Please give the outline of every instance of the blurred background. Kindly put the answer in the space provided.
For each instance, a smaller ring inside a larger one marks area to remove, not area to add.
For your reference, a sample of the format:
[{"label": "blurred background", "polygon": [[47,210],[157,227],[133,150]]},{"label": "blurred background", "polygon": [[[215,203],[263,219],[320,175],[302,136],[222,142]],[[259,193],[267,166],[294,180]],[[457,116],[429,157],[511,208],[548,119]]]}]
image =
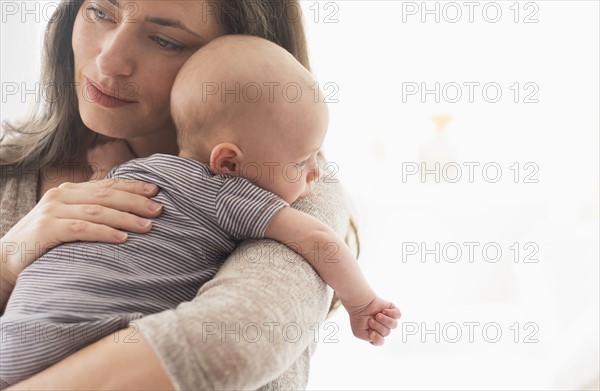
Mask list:
[{"label": "blurred background", "polygon": [[[311,363],[310,389],[552,389],[579,390],[598,389],[599,367],[599,46],[599,2],[590,1],[419,2],[356,0],[352,1],[301,1],[301,11],[306,27],[313,70],[330,106],[330,126],[323,150],[350,196],[356,212],[361,236],[361,267],[380,295],[395,302],[403,312],[402,322],[382,347],[376,348],[352,337],[345,310],[341,309],[314,333],[319,345]],[[46,19],[29,17],[25,22],[3,19],[1,35],[1,80],[17,80],[34,85],[39,68],[39,46]],[[28,105],[12,98],[3,82],[2,121],[26,114]]]}]

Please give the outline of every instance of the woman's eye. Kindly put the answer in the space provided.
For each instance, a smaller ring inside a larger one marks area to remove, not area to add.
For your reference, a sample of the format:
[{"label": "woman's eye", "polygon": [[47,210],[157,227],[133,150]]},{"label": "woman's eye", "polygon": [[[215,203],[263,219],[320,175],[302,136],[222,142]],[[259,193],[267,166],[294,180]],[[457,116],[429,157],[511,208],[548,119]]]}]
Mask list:
[{"label": "woman's eye", "polygon": [[94,6],[88,6],[86,10],[89,16],[91,14],[93,19],[98,20],[107,20],[108,18],[106,12]]},{"label": "woman's eye", "polygon": [[170,50],[181,50],[183,47],[165,39],[158,37],[154,37],[154,41],[162,48]]}]

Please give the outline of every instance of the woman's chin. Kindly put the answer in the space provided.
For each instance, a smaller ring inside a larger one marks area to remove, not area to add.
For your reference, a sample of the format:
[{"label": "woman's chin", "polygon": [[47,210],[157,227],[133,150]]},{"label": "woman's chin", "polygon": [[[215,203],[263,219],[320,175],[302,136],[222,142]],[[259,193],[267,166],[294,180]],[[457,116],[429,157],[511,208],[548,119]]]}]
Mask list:
[{"label": "woman's chin", "polygon": [[133,124],[124,118],[114,117],[116,118],[109,118],[105,115],[97,115],[85,113],[81,110],[81,117],[83,122],[86,127],[95,132],[104,136],[114,138],[123,139],[127,139],[140,136],[149,131],[140,131],[140,129],[144,129],[144,125],[138,124]]},{"label": "woman's chin", "polygon": [[82,118],[84,123],[87,128],[103,136],[120,139],[128,139],[136,136],[135,131],[129,131],[127,127],[122,124],[112,123],[107,123],[107,121],[86,121],[85,118]]}]

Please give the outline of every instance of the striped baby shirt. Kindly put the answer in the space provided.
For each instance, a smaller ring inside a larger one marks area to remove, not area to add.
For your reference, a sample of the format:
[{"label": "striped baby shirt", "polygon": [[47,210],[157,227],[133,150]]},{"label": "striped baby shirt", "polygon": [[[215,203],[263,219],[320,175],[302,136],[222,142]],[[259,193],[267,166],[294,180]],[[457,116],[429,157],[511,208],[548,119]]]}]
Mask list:
[{"label": "striped baby shirt", "polygon": [[111,171],[108,176],[140,180],[158,185],[161,190],[153,199],[163,205],[162,214],[153,220],[152,230],[145,234],[129,233],[127,242],[120,245],[86,242],[67,243],[52,249],[21,272],[0,322],[1,338],[0,361],[0,388],[5,388],[29,377],[101,338],[123,328],[136,319],[176,307],[180,303],[193,299],[201,285],[211,279],[241,239],[262,238],[270,221],[277,211],[288,205],[283,199],[243,178],[213,174],[207,165],[193,160],[169,155],[156,154],[146,158],[133,160]]}]

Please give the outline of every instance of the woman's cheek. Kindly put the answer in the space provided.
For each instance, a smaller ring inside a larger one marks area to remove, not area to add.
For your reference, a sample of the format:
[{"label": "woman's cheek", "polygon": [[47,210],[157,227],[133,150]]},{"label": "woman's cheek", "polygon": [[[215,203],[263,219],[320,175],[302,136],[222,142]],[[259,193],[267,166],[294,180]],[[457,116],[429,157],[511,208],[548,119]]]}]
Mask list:
[{"label": "woman's cheek", "polygon": [[93,27],[90,23],[88,23],[79,15],[76,20],[73,28],[72,45],[74,60],[76,82],[82,83],[83,81],[78,79],[82,76],[81,74],[82,68],[94,60],[94,51],[95,53],[97,43],[101,38],[99,33],[94,34]]},{"label": "woman's cheek", "polygon": [[168,109],[170,101],[170,96],[173,85],[177,74],[179,70],[183,64],[178,66],[161,73],[164,76],[157,78],[156,77],[152,83],[153,94],[157,96],[157,100]]}]

